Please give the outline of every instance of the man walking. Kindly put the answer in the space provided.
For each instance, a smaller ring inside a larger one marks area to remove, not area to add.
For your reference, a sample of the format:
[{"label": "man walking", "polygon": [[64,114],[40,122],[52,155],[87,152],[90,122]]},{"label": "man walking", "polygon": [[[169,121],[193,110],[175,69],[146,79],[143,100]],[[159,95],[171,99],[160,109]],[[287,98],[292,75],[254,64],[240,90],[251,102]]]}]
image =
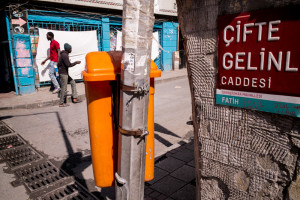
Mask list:
[{"label": "man walking", "polygon": [[55,40],[54,39],[54,35],[52,32],[48,32],[46,35],[47,38],[50,42],[50,55],[40,64],[44,65],[46,61],[50,59],[50,65],[49,72],[49,76],[55,88],[54,87],[53,93],[57,93],[60,91],[60,87],[56,78],[55,73],[55,64],[56,66],[60,55],[60,48],[59,43]]},{"label": "man walking", "polygon": [[64,45],[64,51],[62,51],[58,62],[58,67],[60,78],[61,86],[61,90],[59,107],[65,107],[70,105],[64,103],[67,89],[67,83],[70,82],[72,91],[72,99],[73,103],[78,103],[82,101],[79,101],[77,95],[76,84],[74,80],[69,76],[69,73],[68,68],[76,65],[82,63],[79,61],[77,61],[73,63],[70,62],[69,55],[72,51],[72,47],[70,44],[66,43]]}]

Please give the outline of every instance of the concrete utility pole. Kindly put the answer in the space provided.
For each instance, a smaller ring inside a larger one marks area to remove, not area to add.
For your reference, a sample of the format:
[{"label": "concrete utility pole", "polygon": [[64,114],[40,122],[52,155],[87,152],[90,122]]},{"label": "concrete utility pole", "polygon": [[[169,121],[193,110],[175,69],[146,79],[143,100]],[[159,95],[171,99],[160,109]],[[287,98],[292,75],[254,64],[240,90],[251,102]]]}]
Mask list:
[{"label": "concrete utility pole", "polygon": [[140,200],[144,199],[144,186],[146,139],[148,132],[147,128],[148,108],[148,94],[150,87],[150,72],[151,54],[154,19],[154,4],[153,0],[123,0],[123,39],[122,37],[123,54],[121,74],[121,79],[119,127],[120,136],[119,147],[119,161],[118,172],[116,173],[117,187],[116,194],[117,200]]}]

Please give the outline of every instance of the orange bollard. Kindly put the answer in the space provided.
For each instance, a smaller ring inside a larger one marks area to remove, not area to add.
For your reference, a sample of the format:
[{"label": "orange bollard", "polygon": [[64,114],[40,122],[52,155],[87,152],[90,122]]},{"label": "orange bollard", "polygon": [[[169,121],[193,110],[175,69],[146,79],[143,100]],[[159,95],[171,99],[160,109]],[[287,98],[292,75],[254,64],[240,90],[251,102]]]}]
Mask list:
[{"label": "orange bollard", "polygon": [[[98,187],[110,187],[114,185],[114,174],[117,169],[118,139],[118,133],[114,128],[113,119],[112,96],[112,89],[110,82],[116,80],[116,71],[120,71],[120,64],[114,63],[114,57],[105,52],[91,52],[86,57],[86,71],[82,72],[85,83],[87,105],[91,148],[91,152],[95,182]],[[115,53],[115,56],[120,56],[121,54]]]},{"label": "orange bollard", "polygon": [[[113,100],[112,98],[113,94],[112,87],[110,81],[117,81],[117,74],[120,74],[122,52],[92,52],[86,55],[86,70],[82,72],[83,78],[85,85],[87,104],[91,150],[94,175],[96,185],[100,187],[110,187],[114,185],[115,173],[117,171],[118,153],[118,131],[115,129],[113,119],[114,119]],[[148,116],[148,127],[149,135],[147,136],[145,166],[145,181],[151,181],[154,177],[154,77],[161,77],[161,71],[157,69],[157,65],[151,60],[150,81],[149,101]]]},{"label": "orange bollard", "polygon": [[[111,187],[114,183],[114,173],[117,169],[116,162],[113,161],[117,158],[117,143],[116,143],[118,135],[114,129],[113,125],[112,110],[112,92],[110,84],[106,81],[107,82],[87,82],[85,88],[86,86],[86,95],[90,96],[89,100],[87,100],[88,110],[89,127],[91,148],[91,153],[93,165],[93,168],[96,185],[100,187]],[[100,90],[102,92],[97,92]]]},{"label": "orange bollard", "polygon": [[146,146],[145,168],[145,181],[151,181],[154,177],[154,163],[155,157],[154,152],[154,97],[155,89],[154,78],[156,77],[160,77],[161,75],[161,71],[157,69],[157,67],[153,60],[151,60],[150,81],[149,101],[148,108],[148,131],[149,133],[147,137]]}]

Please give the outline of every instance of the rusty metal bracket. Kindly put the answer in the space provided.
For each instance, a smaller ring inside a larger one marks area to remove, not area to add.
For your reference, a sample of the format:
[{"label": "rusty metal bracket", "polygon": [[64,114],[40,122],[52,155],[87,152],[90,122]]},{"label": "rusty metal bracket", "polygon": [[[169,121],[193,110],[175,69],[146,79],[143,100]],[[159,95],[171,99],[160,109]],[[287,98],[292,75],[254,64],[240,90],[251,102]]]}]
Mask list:
[{"label": "rusty metal bracket", "polygon": [[119,126],[119,132],[124,135],[139,137],[143,134],[143,130],[139,129],[140,130],[126,130],[122,128]]},{"label": "rusty metal bracket", "polygon": [[126,130],[124,129],[119,126],[119,132],[124,135],[139,137],[144,137],[148,135],[149,133],[147,129],[141,130],[142,129],[136,130]]},{"label": "rusty metal bracket", "polygon": [[120,84],[120,90],[121,90],[125,92],[131,92],[136,93],[141,95],[142,94],[146,95],[149,91],[148,87],[146,85],[142,87],[135,87],[126,85]]}]

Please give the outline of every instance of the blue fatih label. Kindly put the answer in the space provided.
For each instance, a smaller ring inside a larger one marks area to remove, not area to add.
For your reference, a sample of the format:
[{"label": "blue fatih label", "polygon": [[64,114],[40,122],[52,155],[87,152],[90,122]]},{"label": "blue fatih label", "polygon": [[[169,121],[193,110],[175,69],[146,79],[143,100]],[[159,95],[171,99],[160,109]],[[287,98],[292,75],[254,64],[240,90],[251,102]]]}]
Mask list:
[{"label": "blue fatih label", "polygon": [[237,107],[256,110],[273,113],[286,115],[300,118],[300,98],[296,97],[283,96],[279,95],[262,94],[256,93],[242,92],[238,91],[222,90],[217,89],[216,99],[216,103],[222,105]]}]

